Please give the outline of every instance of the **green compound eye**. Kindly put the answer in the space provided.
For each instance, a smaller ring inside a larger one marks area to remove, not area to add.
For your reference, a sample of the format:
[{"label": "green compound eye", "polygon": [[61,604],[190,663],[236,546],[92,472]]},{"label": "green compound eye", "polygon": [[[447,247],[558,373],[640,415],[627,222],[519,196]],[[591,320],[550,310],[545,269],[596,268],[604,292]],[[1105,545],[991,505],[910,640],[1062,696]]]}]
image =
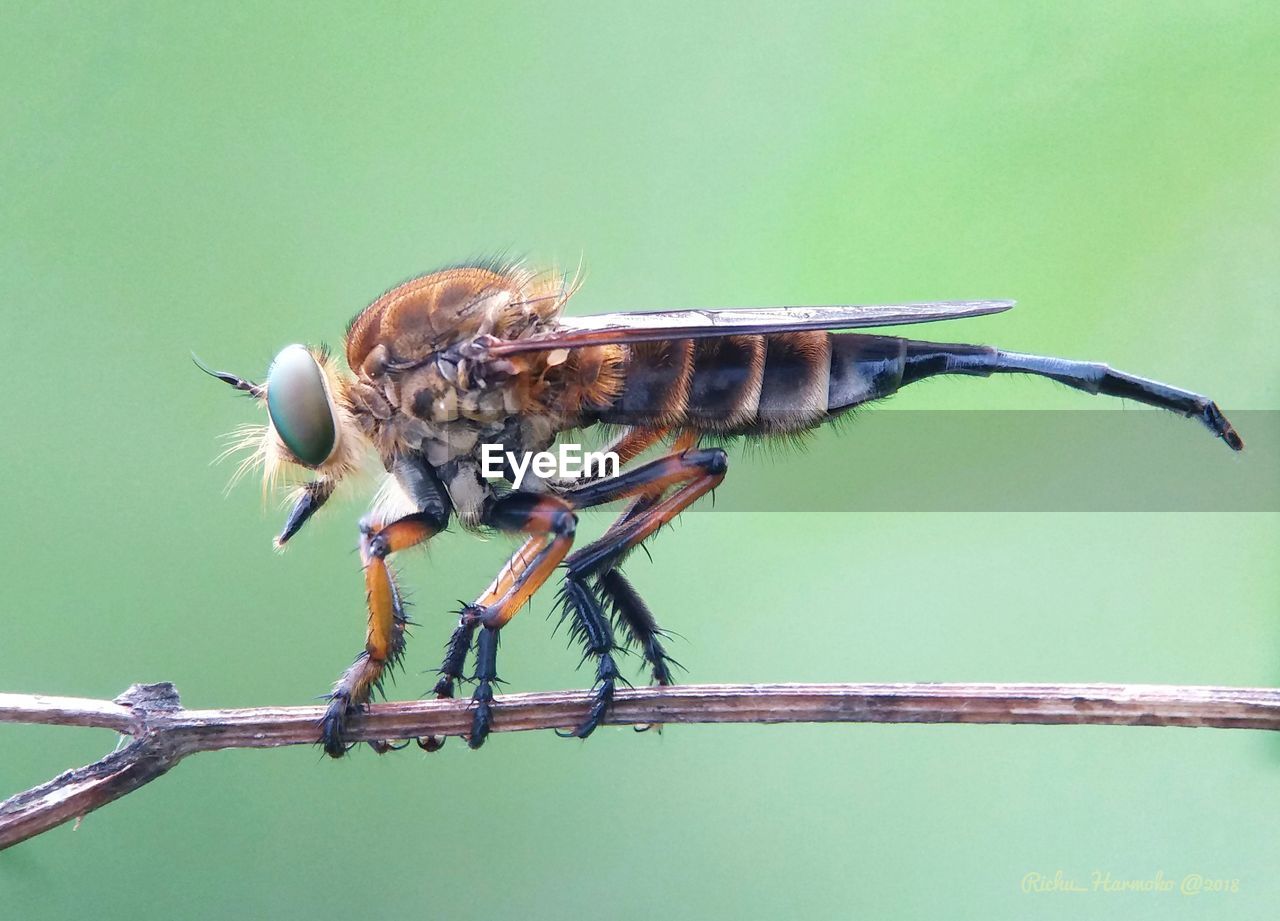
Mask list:
[{"label": "green compound eye", "polygon": [[321,370],[306,346],[295,344],[283,348],[273,361],[266,378],[267,408],[272,424],[283,443],[300,462],[310,467],[317,467],[329,457],[335,445],[335,421]]}]

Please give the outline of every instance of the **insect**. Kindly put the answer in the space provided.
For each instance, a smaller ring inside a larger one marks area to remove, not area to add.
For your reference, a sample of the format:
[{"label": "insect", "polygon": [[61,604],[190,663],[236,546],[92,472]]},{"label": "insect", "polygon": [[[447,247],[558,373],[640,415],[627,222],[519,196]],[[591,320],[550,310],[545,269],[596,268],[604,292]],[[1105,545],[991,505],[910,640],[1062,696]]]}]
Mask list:
[{"label": "insect", "polygon": [[[348,751],[347,723],[372,697],[405,648],[406,606],[388,558],[444,532],[454,515],[464,528],[523,535],[523,543],[483,593],[461,609],[433,693],[452,698],[474,648],[473,710],[468,744],[478,748],[490,732],[499,632],[558,568],[563,568],[560,602],[571,633],[595,668],[592,701],[571,735],[586,738],[604,718],[619,680],[615,627],[639,650],[655,683],[672,683],[671,664],[654,616],[620,568],[628,554],[725,479],[727,453],[702,442],[727,436],[766,438],[802,432],[922,379],[938,375],[1019,373],[1041,376],[1089,393],[1128,398],[1196,418],[1237,452],[1244,443],[1214,402],[1200,395],[1091,363],[1009,352],[986,346],[938,343],[840,330],[970,317],[1007,310],[1012,301],[974,301],[882,306],[795,307],[624,313],[569,319],[562,310],[577,286],[562,276],[496,262],[451,267],[412,279],[386,292],[352,319],[344,340],[345,369],[324,349],[289,344],[274,357],[263,384],[200,367],[266,406],[268,423],[241,433],[237,446],[252,449],[242,469],[261,463],[268,484],[293,473],[297,491],[276,545],[283,548],[330,497],[341,480],[375,455],[387,476],[374,509],[360,524],[359,544],[367,596],[366,646],[330,691],[320,733],[325,751],[336,758]],[[615,476],[527,477],[519,490],[482,476],[481,448],[497,445],[507,458],[506,482],[515,482],[509,459],[547,450],[562,433],[598,425],[616,428],[610,447],[622,464]],[[573,551],[577,511],[621,500],[627,504],[603,536]],[[659,445],[666,454],[641,465],[636,459]],[[443,741],[430,737],[418,743],[432,751]]]}]

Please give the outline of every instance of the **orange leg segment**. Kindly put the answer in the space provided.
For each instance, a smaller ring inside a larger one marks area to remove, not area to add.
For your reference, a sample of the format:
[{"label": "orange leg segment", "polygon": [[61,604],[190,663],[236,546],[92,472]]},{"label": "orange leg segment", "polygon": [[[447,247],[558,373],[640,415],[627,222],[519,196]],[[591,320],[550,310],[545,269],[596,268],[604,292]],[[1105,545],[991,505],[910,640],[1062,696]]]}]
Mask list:
[{"label": "orange leg segment", "polygon": [[499,628],[506,624],[546,580],[564,558],[572,544],[577,520],[571,504],[556,496],[514,493],[499,500],[489,518],[489,523],[500,530],[525,532],[531,535],[509,561],[488,589],[463,615],[488,627]]}]

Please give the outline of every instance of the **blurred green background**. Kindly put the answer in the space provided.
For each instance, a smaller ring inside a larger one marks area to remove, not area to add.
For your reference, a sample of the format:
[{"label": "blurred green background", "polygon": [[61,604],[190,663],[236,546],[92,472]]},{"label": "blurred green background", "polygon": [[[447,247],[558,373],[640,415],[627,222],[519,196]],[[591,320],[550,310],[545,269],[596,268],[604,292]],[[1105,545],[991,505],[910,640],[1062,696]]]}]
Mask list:
[{"label": "blurred green background", "polygon": [[[1019,309],[928,334],[1096,360],[1212,394],[1226,410],[1280,410],[1280,54],[1280,9],[1273,3],[454,4],[8,3],[0,11],[0,292],[4,353],[0,690],[112,697],[133,681],[174,680],[189,707],[301,704],[325,690],[362,642],[362,590],[352,546],[364,497],[330,509],[280,557],[269,546],[282,515],[249,485],[222,497],[231,466],[210,467],[219,436],[254,412],[192,368],[188,351],[252,377],[291,341],[339,341],[347,318],[388,285],[441,264],[504,250],[589,271],[574,310],[1013,296]],[[6,918],[616,917],[1272,917],[1280,890],[1280,741],[1261,734],[1204,730],[941,726],[670,727],[661,735],[606,727],[584,745],[544,734],[496,735],[486,748],[323,761],[314,749],[201,754],[122,802],[0,855],[0,915]],[[1266,513],[691,513],[630,567],[694,681],[970,680],[1280,684],[1280,515]],[[429,687],[455,604],[484,587],[509,545],[454,533],[402,564],[419,622],[394,695],[413,698]],[[736,482],[780,496],[798,479],[861,491],[857,424],[821,434],[805,455],[734,457]],[[115,743],[104,731],[0,726],[0,789],[5,795],[100,756]],[[887,409],[1097,409],[1099,401],[1033,379],[939,382],[903,393]],[[507,630],[499,669],[514,691],[583,686],[589,679],[548,625],[549,592]],[[1236,894],[1023,894],[1025,874],[1236,878]],[[1192,424],[1173,419],[1150,445],[1153,470],[1203,450],[1197,476],[1226,482],[1274,456],[1233,456]],[[1098,458],[1098,478],[1141,483],[1151,471]]]}]

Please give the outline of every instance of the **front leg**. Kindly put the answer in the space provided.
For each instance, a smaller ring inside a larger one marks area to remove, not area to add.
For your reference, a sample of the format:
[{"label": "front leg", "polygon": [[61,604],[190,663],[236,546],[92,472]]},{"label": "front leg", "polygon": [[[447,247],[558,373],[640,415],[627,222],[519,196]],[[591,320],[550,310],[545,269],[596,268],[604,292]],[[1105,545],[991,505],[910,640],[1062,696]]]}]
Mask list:
[{"label": "front leg", "polygon": [[[406,618],[403,600],[388,560],[391,554],[422,542],[447,528],[451,508],[443,488],[431,468],[418,456],[402,456],[394,459],[388,467],[407,495],[412,498],[419,511],[382,526],[366,521],[361,524],[360,552],[364,569],[368,620],[365,648],[333,687],[322,723],[322,743],[326,753],[335,758],[343,755],[349,747],[345,737],[345,728],[350,717],[366,704],[374,692],[379,690],[387,669],[398,661],[404,648]],[[379,753],[390,747],[384,741],[372,745]]]},{"label": "front leg", "polygon": [[[388,555],[420,543],[443,529],[442,523],[429,513],[418,513],[401,518],[381,529],[367,521],[361,524],[360,552],[364,568],[368,616],[365,648],[340,678],[328,696],[329,703],[322,721],[322,743],[326,753],[335,758],[340,757],[350,748],[345,739],[345,728],[351,715],[359,711],[380,688],[387,669],[396,665],[403,652],[406,618],[401,592],[387,563]],[[386,742],[372,746],[380,752],[387,750]]]}]

